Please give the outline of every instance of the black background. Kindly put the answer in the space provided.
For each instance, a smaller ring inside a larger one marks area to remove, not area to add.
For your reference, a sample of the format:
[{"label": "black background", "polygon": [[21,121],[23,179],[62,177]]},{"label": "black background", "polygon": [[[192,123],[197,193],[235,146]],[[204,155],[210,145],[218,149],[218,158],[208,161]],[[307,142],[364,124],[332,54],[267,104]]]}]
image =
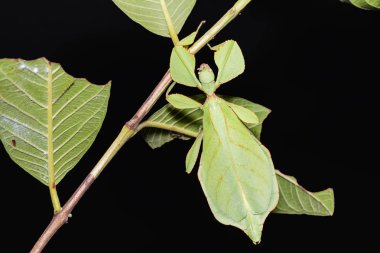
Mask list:
[{"label": "black background", "polygon": [[[145,252],[149,250],[169,252],[273,252],[282,248],[286,252],[311,252],[350,249],[357,247],[366,252],[373,242],[369,229],[376,219],[376,178],[374,174],[378,167],[375,162],[378,149],[375,140],[375,131],[378,115],[377,90],[379,78],[380,13],[363,11],[335,0],[286,1],[278,0],[255,0],[240,16],[210,43],[215,44],[227,39],[236,39],[245,53],[246,73],[220,89],[223,94],[241,96],[271,108],[273,112],[265,123],[262,141],[271,151],[276,167],[285,173],[296,176],[301,184],[312,191],[333,187],[336,194],[336,214],[330,218],[283,215],[271,215],[265,224],[262,243],[254,247],[247,236],[237,229],[218,224],[209,209],[195,174],[188,176],[184,171],[184,160],[191,143],[176,141],[154,151],[148,147],[140,136],[133,139],[123,148],[75,209],[71,221],[54,237],[45,252]],[[105,123],[93,146],[77,166],[58,187],[61,201],[66,201],[117,135],[126,120],[130,118],[168,68],[168,58],[172,46],[170,40],[152,34],[131,21],[110,0],[22,1],[3,1],[0,8],[0,57],[34,59],[43,56],[60,63],[68,73],[77,77],[85,77],[95,83],[102,84],[112,79],[112,94]],[[1,235],[1,252],[28,252],[53,215],[47,188],[16,166],[1,147],[0,157]],[[208,22],[201,31],[206,31],[235,1],[229,0],[208,1],[200,0],[180,35],[191,33],[204,18]],[[212,54],[206,48],[198,56],[198,61],[212,61]],[[183,89],[184,93],[191,94],[193,90]]]}]

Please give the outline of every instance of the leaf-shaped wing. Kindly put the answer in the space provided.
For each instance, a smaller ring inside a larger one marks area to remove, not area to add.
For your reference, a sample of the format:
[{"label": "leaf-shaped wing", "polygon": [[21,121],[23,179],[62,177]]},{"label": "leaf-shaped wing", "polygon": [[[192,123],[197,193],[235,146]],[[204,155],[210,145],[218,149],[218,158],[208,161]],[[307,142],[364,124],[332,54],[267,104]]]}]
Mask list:
[{"label": "leaf-shaped wing", "polygon": [[[110,84],[100,86],[94,85],[83,79],[76,79],[65,73],[59,64],[49,62],[45,59],[39,59],[31,61],[3,59],[0,62],[0,137],[7,151],[13,160],[26,171],[44,184],[48,186],[48,166],[54,166],[56,183],[62,180],[65,175],[75,166],[92,144],[100,129],[106,113],[110,91]],[[48,156],[51,152],[54,164],[49,165]],[[52,136],[52,145],[49,145],[49,136]],[[53,123],[49,127],[49,121]]]},{"label": "leaf-shaped wing", "polygon": [[215,96],[208,98],[204,106],[203,129],[203,149],[200,168],[198,174],[202,187],[212,211],[217,220],[224,224],[236,226],[241,229],[256,243],[260,242],[264,222],[269,213],[276,207],[278,200],[278,188],[273,164],[268,152],[240,120],[224,100]]},{"label": "leaf-shaped wing", "polygon": [[[160,0],[113,0],[114,3],[129,17],[136,22],[141,25],[148,30],[158,35],[166,37],[170,37],[169,31],[161,5]],[[176,32],[178,34],[181,30],[184,24],[191,12],[196,3],[196,0],[166,0],[166,4]]]},{"label": "leaf-shaped wing", "polygon": [[334,209],[334,191],[330,188],[320,192],[314,193],[310,192],[306,190],[298,184],[295,178],[285,175],[279,171],[276,171],[277,179],[279,186],[280,194],[280,198],[277,206],[274,211],[275,213],[292,214],[301,214],[321,216],[329,216],[333,215]]},{"label": "leaf-shaped wing", "polygon": [[[167,104],[152,115],[147,121],[147,122],[150,127],[142,131],[145,141],[149,144],[151,148],[157,148],[177,138],[186,139],[184,135],[175,132],[186,133],[186,136],[191,137],[196,137],[202,124],[203,111],[199,109],[190,109],[182,110],[176,109],[169,104]],[[260,125],[248,124],[247,125],[254,135],[259,139],[261,134],[262,124],[271,111],[265,107],[242,98],[237,97],[221,96],[224,99],[229,102],[240,105],[256,113],[260,120]],[[191,98],[201,103],[203,103],[205,99],[205,95],[198,95]],[[157,129],[162,128],[168,130]]]}]

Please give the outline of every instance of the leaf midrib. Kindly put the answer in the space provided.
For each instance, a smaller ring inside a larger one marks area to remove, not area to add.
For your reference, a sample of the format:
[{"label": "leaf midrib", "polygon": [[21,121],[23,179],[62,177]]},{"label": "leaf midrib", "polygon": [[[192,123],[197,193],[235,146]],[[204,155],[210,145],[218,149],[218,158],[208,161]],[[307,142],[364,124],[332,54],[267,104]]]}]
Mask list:
[{"label": "leaf midrib", "polygon": [[47,111],[47,115],[48,129],[47,127],[48,135],[48,171],[49,185],[53,186],[55,184],[54,159],[53,133],[53,82],[51,64],[49,61],[47,64],[48,76],[47,80],[48,94]]}]

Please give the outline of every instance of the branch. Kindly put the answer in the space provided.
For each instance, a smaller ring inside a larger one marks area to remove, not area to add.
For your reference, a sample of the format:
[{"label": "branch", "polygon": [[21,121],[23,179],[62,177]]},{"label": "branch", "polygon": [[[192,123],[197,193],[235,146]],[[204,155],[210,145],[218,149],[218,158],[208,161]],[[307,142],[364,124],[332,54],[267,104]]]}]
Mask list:
[{"label": "branch", "polygon": [[[63,225],[67,223],[72,211],[77,204],[96,179],[120,149],[128,140],[134,136],[140,123],[168,87],[172,81],[172,79],[169,71],[168,70],[164,76],[143,104],[132,118],[125,124],[120,133],[113,143],[90,173],[59,212],[54,215],[50,223],[36,243],[30,253],[40,253],[55,234]],[[190,53],[195,54],[209,42],[249,4],[252,0],[238,0],[235,4],[217,23],[189,48]]]}]

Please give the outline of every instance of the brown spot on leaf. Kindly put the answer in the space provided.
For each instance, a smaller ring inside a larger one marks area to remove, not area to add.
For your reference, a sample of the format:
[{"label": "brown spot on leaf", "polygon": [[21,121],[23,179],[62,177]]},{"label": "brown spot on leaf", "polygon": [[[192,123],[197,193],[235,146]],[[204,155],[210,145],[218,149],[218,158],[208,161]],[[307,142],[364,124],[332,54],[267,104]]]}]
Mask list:
[{"label": "brown spot on leaf", "polygon": [[11,142],[13,147],[16,147],[16,140],[14,139],[13,138]]}]

